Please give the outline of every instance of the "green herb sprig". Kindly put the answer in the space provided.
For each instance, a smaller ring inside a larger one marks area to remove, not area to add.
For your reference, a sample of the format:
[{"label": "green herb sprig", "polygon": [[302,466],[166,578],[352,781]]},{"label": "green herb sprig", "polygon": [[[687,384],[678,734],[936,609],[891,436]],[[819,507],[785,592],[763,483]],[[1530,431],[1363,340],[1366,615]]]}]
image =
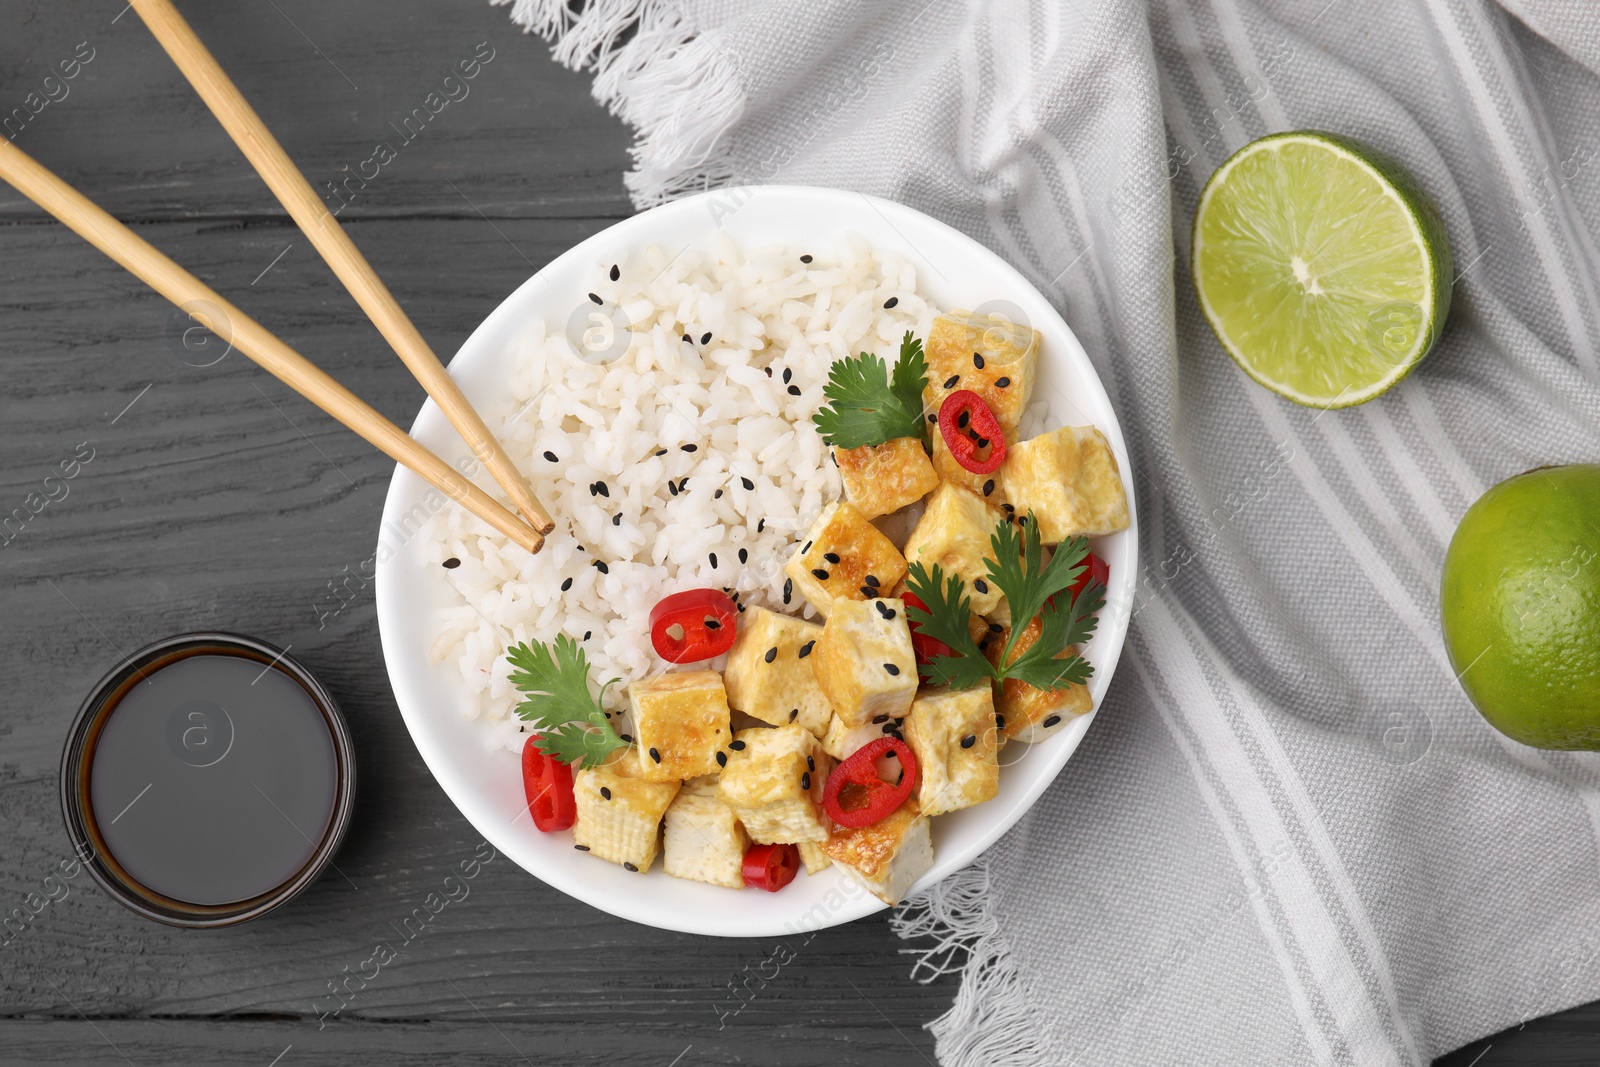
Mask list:
[{"label": "green herb sprig", "polygon": [[[961,690],[1013,678],[1040,689],[1056,690],[1083,683],[1092,675],[1093,667],[1077,653],[1057,659],[1067,648],[1087,642],[1096,630],[1098,610],[1104,605],[1105,585],[1092,580],[1063,611],[1052,598],[1070,587],[1082,573],[1089,543],[1082,536],[1058,545],[1049,563],[1042,564],[1042,547],[1035,518],[1031,511],[1019,530],[1003,519],[990,537],[994,558],[985,560],[989,581],[1005,595],[1012,614],[1012,627],[996,664],[990,661],[978,646],[968,627],[971,605],[962,580],[935,563],[930,569],[918,561],[910,564],[906,587],[927,605],[927,611],[907,604],[907,617],[919,625],[921,632],[949,646],[951,655],[938,655],[919,669],[924,681]],[[1011,654],[1023,632],[1037,616],[1042,630],[1032,644],[1011,662]]]},{"label": "green herb sprig", "polygon": [[[617,749],[626,746],[612,727],[598,699],[590,694],[586,654],[576,641],[563,634],[556,637],[553,647],[538,641],[513,645],[505,653],[514,670],[508,680],[527,697],[514,709],[519,717],[535,724],[538,735],[537,748],[558,761],[592,769]],[[601,696],[609,686],[619,680],[614,678],[601,686]]]},{"label": "green herb sprig", "polygon": [[922,342],[908,331],[902,339],[899,358],[891,373],[883,358],[866,352],[834,362],[823,394],[830,403],[812,417],[827,444],[844,449],[883,444],[897,438],[912,437],[921,441],[926,449],[930,443],[927,424],[924,417],[922,393],[927,384],[927,365]]}]

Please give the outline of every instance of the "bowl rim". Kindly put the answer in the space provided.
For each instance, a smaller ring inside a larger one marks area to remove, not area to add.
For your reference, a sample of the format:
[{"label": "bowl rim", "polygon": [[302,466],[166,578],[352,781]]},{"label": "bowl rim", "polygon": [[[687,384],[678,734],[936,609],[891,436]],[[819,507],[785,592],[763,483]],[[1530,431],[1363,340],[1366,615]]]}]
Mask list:
[{"label": "bowl rim", "polygon": [[[231,927],[259,917],[290,902],[321,876],[340,847],[352,820],[356,783],[356,757],[348,724],[332,695],[302,664],[270,643],[229,631],[202,631],[174,635],[148,644],[125,656],[95,684],[80,705],[67,734],[60,763],[60,805],[74,856],[112,899],[140,916],[181,929]],[[165,896],[139,884],[116,860],[100,835],[88,796],[92,759],[85,757],[120,702],[121,690],[147,667],[159,668],[205,651],[248,659],[282,671],[303,688],[321,713],[333,743],[336,782],[334,804],[316,848],[294,875],[274,888],[245,900],[217,905],[198,905]]]},{"label": "bowl rim", "polygon": [[[653,207],[610,225],[562,252],[509,292],[460,345],[456,357],[480,347],[528,293],[602,251],[623,244],[655,243],[638,235],[675,214],[708,209],[717,229],[707,227],[706,240],[721,227],[718,213],[731,214],[752,196],[788,197],[800,208],[824,217],[830,208],[858,210],[863,201],[899,234],[896,220],[936,232],[984,264],[984,274],[1006,291],[1032,294],[1070,351],[1064,357],[1078,362],[1108,421],[1093,420],[1112,446],[1128,497],[1129,528],[1108,536],[1119,538],[1123,561],[1113,577],[1096,636],[1095,674],[1103,677],[1100,701],[1053,736],[1026,749],[1051,748],[1046,767],[1027,781],[981,835],[982,843],[956,863],[941,860],[912,887],[913,894],[976,860],[1020,820],[1059,775],[1095,718],[1122,651],[1128,631],[1138,563],[1138,522],[1127,448],[1121,424],[1100,377],[1081,342],[1053,304],[1022,273],[990,249],[955,228],[904,204],[858,192],[805,185],[759,185],[709,190]],[[852,921],[889,908],[841,873],[840,879],[858,891],[855,898],[835,908],[815,927],[786,922],[752,923],[743,929],[725,929],[712,917],[668,911],[645,901],[649,893],[628,893],[626,901],[557,871],[534,869],[519,859],[513,825],[469,814],[469,809],[484,806],[457,798],[451,783],[460,777],[442,752],[424,743],[421,699],[409,691],[402,666],[413,653],[399,647],[394,626],[383,625],[396,609],[398,553],[382,554],[383,532],[400,516],[414,476],[397,464],[380,521],[375,596],[383,655],[399,709],[416,747],[436,781],[473,828],[541,882],[613,916],[662,929],[713,936],[754,937],[803,932]],[[415,436],[427,420],[443,418],[432,400],[425,400],[408,430]],[[907,258],[927,261],[901,233]]]}]

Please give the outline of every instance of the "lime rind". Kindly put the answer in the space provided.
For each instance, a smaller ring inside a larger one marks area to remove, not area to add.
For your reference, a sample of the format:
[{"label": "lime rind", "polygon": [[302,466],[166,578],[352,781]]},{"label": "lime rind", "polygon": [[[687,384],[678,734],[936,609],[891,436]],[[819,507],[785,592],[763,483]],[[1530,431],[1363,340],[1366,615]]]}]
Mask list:
[{"label": "lime rind", "polygon": [[[1439,339],[1450,303],[1451,253],[1441,217],[1419,185],[1400,165],[1382,153],[1340,135],[1312,130],[1269,135],[1252,142],[1231,155],[1210,178],[1201,196],[1192,231],[1191,268],[1201,309],[1223,348],[1255,382],[1299,404],[1321,408],[1346,408],[1379,396],[1412,371]],[[1337,239],[1355,253],[1364,231],[1337,232],[1354,219],[1386,206],[1388,231],[1400,237],[1393,219],[1403,219],[1403,238],[1417,262],[1401,263],[1410,252],[1384,257],[1384,249],[1351,260],[1327,277],[1346,281],[1345,266],[1358,275],[1381,273],[1372,264],[1401,267],[1400,276],[1378,279],[1378,290],[1326,294],[1326,298],[1285,310],[1285,282],[1291,277],[1305,286],[1309,269],[1302,260],[1207,261],[1206,224],[1231,222],[1243,242],[1281,249],[1284,229],[1320,227],[1326,238],[1318,250]],[[1345,179],[1346,192],[1364,195],[1366,205],[1338,218],[1338,205],[1316,204],[1316,211],[1274,213],[1272,198],[1297,207],[1311,194],[1329,195],[1328,173],[1347,164],[1368,183],[1359,189]],[[1292,161],[1284,149],[1307,145],[1318,152],[1296,154],[1317,162],[1324,179],[1321,188],[1295,190],[1284,187]],[[1318,343],[1323,350],[1294,362],[1273,351],[1285,341]],[[1219,310],[1207,282],[1208,269],[1232,274],[1221,283],[1232,306]],[[1255,167],[1242,185],[1228,183],[1239,166]],[[1222,222],[1210,217],[1216,196],[1225,195]],[[1260,202],[1241,213],[1239,199],[1259,194]],[[1274,169],[1261,169],[1262,153],[1273,152]],[[1252,351],[1252,331],[1270,336]]]}]

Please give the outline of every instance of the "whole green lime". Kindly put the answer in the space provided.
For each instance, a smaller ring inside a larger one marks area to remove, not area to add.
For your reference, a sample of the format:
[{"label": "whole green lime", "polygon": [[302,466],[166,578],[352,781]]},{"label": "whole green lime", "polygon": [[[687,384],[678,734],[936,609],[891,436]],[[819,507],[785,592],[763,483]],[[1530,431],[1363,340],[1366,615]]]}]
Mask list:
[{"label": "whole green lime", "polygon": [[1466,511],[1448,547],[1441,580],[1441,618],[1446,646],[1465,692],[1490,724],[1518,742],[1545,749],[1600,749],[1600,464],[1539,468],[1512,477],[1491,488]]}]

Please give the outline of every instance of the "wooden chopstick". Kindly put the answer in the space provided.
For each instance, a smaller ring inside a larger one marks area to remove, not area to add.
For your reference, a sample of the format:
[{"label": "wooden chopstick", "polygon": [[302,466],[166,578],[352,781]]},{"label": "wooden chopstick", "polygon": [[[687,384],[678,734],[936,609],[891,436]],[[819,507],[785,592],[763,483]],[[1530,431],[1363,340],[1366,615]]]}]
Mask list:
[{"label": "wooden chopstick", "polygon": [[0,177],[206,327],[336,419],[508,537],[535,554],[543,546],[543,536],[304,357],[6,139],[0,141]]},{"label": "wooden chopstick", "polygon": [[536,499],[516,467],[403,310],[331,212],[170,0],[133,0],[133,8],[297,224],[384,337],[538,533],[549,533],[555,524]]}]

